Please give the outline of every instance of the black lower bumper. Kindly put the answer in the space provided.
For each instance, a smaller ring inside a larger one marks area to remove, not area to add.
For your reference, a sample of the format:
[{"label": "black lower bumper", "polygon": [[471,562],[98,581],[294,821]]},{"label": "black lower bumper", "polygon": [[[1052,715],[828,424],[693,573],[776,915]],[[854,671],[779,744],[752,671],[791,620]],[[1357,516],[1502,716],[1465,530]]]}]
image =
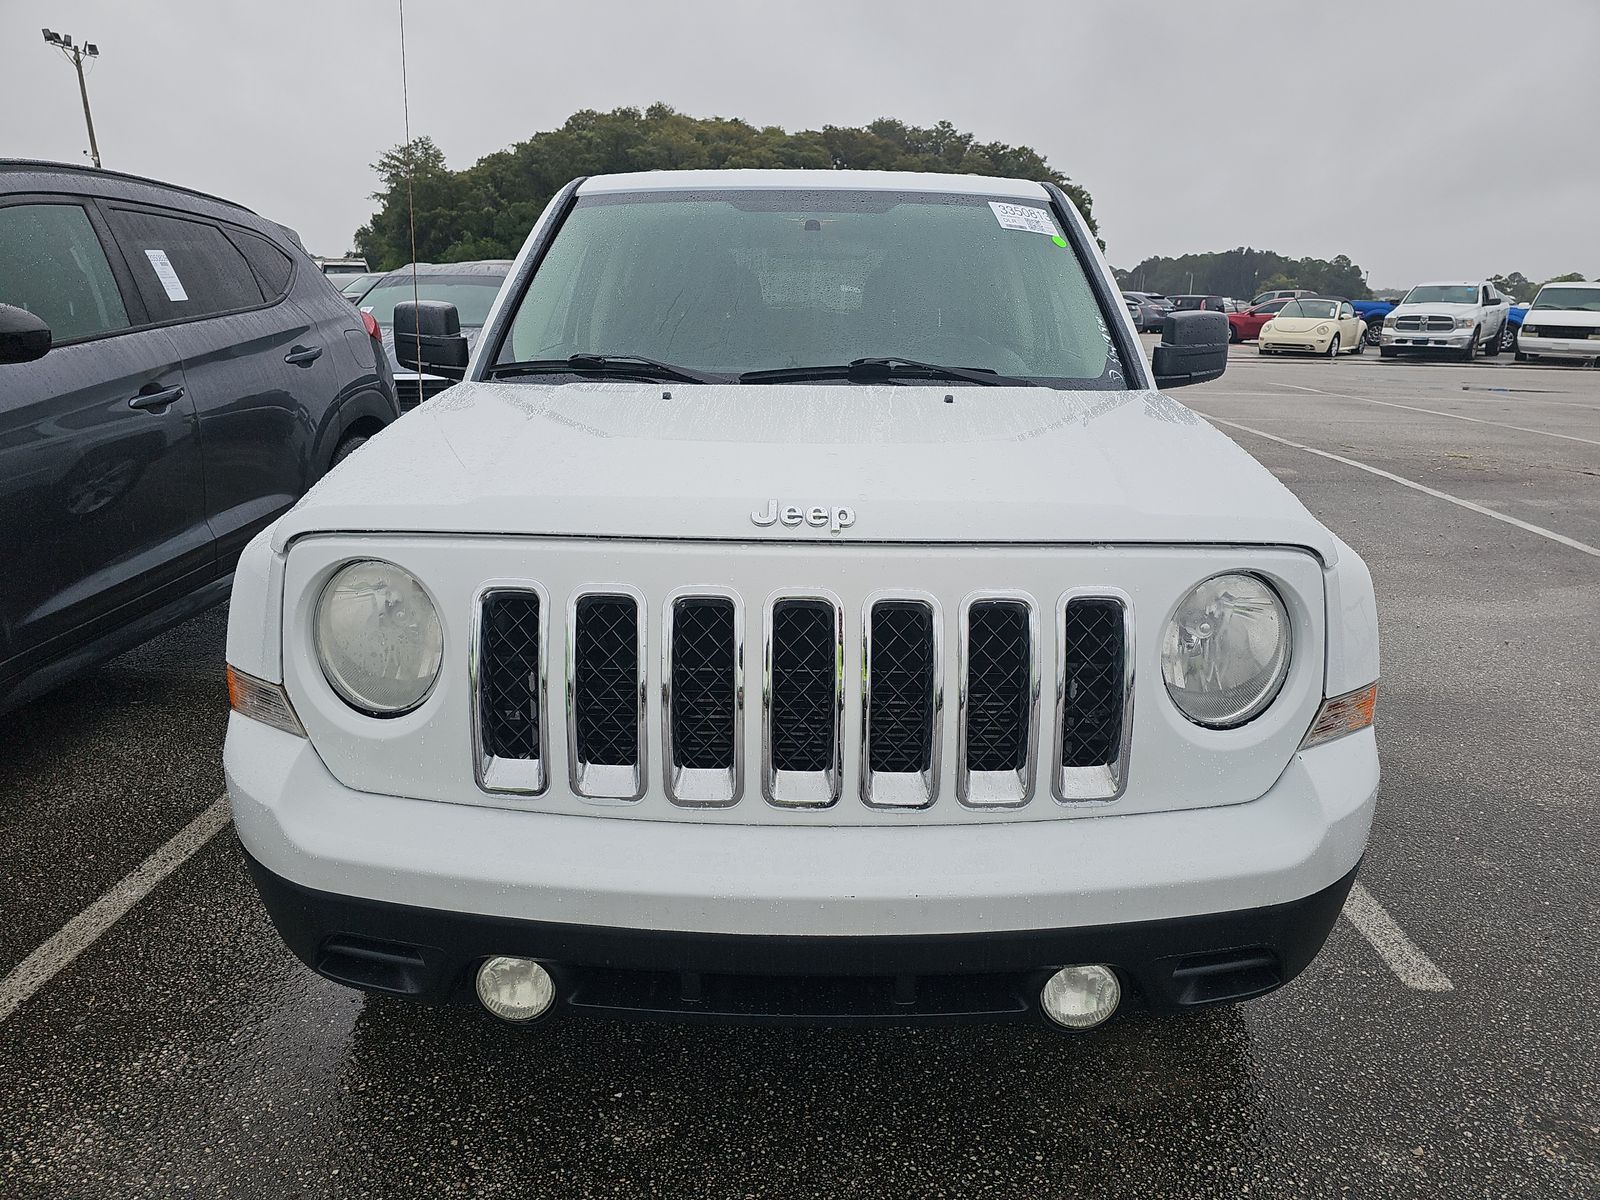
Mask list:
[{"label": "black lower bumper", "polygon": [[774,936],[652,931],[531,921],[443,911],[350,897],[305,888],[276,875],[247,855],[250,870],[273,922],[292,951],[318,974],[348,986],[436,1003],[474,1001],[473,973],[484,957],[508,955],[537,959],[556,977],[559,1001],[567,1010],[656,1018],[798,1023],[934,1022],[1033,1019],[1040,987],[1053,969],[1070,964],[1102,963],[1116,969],[1127,996],[1158,1012],[1236,1001],[1271,991],[1297,976],[1319,953],[1357,872],[1303,899],[1258,909],[1093,927],[942,935]]}]

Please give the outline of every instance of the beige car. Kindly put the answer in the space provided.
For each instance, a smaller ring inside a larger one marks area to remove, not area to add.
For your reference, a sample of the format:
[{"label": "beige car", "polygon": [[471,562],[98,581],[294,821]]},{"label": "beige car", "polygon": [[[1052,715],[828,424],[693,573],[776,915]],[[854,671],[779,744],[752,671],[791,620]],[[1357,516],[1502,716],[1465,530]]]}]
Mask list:
[{"label": "beige car", "polygon": [[1349,301],[1335,298],[1303,297],[1289,301],[1260,331],[1258,344],[1259,354],[1288,353],[1314,354],[1334,357],[1343,352],[1361,355],[1365,345],[1366,323],[1360,319]]}]

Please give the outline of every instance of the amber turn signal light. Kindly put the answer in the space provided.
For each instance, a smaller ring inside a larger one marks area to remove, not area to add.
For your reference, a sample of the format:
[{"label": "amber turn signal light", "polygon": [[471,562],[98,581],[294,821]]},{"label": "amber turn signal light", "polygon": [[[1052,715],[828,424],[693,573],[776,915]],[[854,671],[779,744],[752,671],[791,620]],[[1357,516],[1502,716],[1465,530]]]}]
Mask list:
[{"label": "amber turn signal light", "polygon": [[1300,746],[1302,750],[1373,726],[1378,685],[1375,683],[1340,696],[1325,699]]}]

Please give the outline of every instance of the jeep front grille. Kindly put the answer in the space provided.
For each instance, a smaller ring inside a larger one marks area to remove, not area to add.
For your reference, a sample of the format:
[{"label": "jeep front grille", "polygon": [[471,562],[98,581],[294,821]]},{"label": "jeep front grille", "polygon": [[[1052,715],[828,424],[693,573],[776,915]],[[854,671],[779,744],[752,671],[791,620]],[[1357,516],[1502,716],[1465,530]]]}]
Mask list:
[{"label": "jeep front grille", "polygon": [[842,672],[842,607],[830,597],[815,596],[776,600],[769,609],[765,675],[766,710],[765,737],[767,759],[765,789],[768,800],[776,804],[809,806],[833,804],[838,798],[842,774],[841,729],[844,696]]},{"label": "jeep front grille", "polygon": [[570,777],[576,793],[594,798],[635,799],[644,794],[644,630],[638,598],[628,594],[597,592],[574,596],[570,622],[568,686]]},{"label": "jeep front grille", "polygon": [[[933,595],[884,592],[868,598],[859,613],[860,659],[846,662],[845,605],[827,591],[780,593],[750,615],[749,635],[761,637],[760,753],[760,794],[772,806],[828,808],[842,797],[846,749],[857,764],[860,801],[873,809],[926,809],[947,786],[961,806],[976,809],[1020,808],[1034,801],[1040,752],[1050,754],[1049,789],[1060,804],[1113,800],[1126,789],[1132,729],[1134,638],[1131,604],[1121,594],[1101,589],[1066,593],[1054,606],[1055,629],[1041,638],[1041,604],[1021,592],[976,592],[965,598],[951,619],[955,664],[944,656],[946,613]],[[568,777],[576,796],[613,802],[641,800],[647,791],[647,598],[627,587],[580,590],[566,602],[566,628],[549,629],[549,597],[532,585],[487,589],[479,598],[472,662],[478,785],[487,791],[539,796],[548,786],[546,667],[551,639],[564,646]],[[677,806],[727,806],[742,799],[747,694],[744,685],[747,610],[738,592],[708,587],[672,593],[661,608],[659,749],[667,798]],[[948,773],[941,756],[946,678],[959,693],[954,770]],[[859,696],[859,741],[843,727],[847,693]],[[1041,673],[1054,665],[1055,703],[1041,704]],[[1041,740],[1039,724],[1046,716],[1052,729]]]},{"label": "jeep front grille", "polygon": [[1099,596],[1068,596],[1061,605],[1057,626],[1061,630],[1057,696],[1056,793],[1061,800],[1104,800],[1119,796],[1126,785],[1124,748],[1132,717],[1131,658],[1133,631],[1128,606],[1118,598]]},{"label": "jeep front grille", "polygon": [[1431,315],[1427,316],[1417,315],[1406,315],[1396,319],[1395,328],[1400,331],[1413,332],[1449,332],[1455,328],[1454,319],[1447,316]]}]

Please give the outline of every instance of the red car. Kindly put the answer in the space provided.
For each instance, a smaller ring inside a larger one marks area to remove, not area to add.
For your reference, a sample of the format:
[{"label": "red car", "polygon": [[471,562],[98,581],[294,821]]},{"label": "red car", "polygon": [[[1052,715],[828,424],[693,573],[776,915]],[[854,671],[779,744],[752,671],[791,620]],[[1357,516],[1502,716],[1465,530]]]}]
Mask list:
[{"label": "red car", "polygon": [[1265,302],[1240,312],[1229,313],[1227,318],[1230,326],[1230,341],[1239,342],[1258,339],[1261,328],[1288,302],[1290,298],[1280,298]]}]

